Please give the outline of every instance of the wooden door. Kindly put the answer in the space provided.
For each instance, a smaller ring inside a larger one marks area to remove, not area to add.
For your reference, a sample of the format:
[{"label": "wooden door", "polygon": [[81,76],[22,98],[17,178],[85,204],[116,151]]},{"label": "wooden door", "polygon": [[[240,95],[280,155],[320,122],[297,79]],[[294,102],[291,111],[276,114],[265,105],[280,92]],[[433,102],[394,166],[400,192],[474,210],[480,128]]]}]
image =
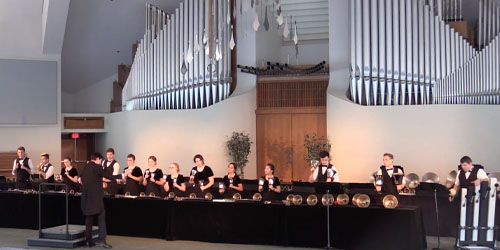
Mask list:
[{"label": "wooden door", "polygon": [[292,179],[292,149],[291,144],[291,114],[284,114],[268,113],[265,111],[260,111],[257,115],[257,156],[257,176],[260,177],[264,175],[264,169],[266,164],[271,163],[275,166],[275,175],[282,179]]},{"label": "wooden door", "polygon": [[304,159],[307,155],[307,151],[304,145],[304,136],[307,134],[311,135],[316,134],[319,136],[327,136],[326,121],[326,108],[309,108],[303,113],[296,113],[291,115],[292,138],[293,156],[293,163],[292,168],[293,176],[292,180],[307,181],[310,174],[310,164]]},{"label": "wooden door", "polygon": [[[94,134],[80,134],[80,138],[76,139],[71,138],[71,134],[63,134],[61,137],[61,154],[62,158],[67,157],[72,158],[73,162],[73,166],[80,170],[81,166],[85,165],[91,153],[93,153],[95,149],[94,140]],[[76,152],[75,149],[75,143],[76,145]],[[61,167],[62,169],[62,162]]]},{"label": "wooden door", "polygon": [[307,180],[310,172],[308,164],[305,160],[306,152],[304,145],[304,137],[307,132],[311,135],[315,133],[319,136],[326,136],[326,92],[328,84],[328,76],[263,77],[259,76],[257,83],[257,95],[256,126],[257,136],[256,146],[257,154],[257,177],[263,176],[265,164],[272,163],[276,166],[275,175],[286,183],[293,180]]}]

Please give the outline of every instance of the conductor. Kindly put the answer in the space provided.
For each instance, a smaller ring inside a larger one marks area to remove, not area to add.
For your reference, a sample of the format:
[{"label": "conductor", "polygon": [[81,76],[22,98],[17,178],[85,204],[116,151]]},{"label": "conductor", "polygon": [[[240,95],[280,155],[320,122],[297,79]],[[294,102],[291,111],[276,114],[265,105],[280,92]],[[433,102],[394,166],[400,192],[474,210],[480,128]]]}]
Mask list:
[{"label": "conductor", "polygon": [[[105,211],[103,201],[103,195],[104,191],[102,185],[102,179],[103,177],[113,181],[119,177],[112,176],[110,173],[103,170],[101,163],[103,158],[100,153],[93,153],[91,156],[91,161],[81,169],[81,174],[82,192],[81,205],[82,211],[85,217],[86,229],[85,236],[86,234],[86,245],[89,247],[96,246],[107,248],[113,247],[106,242],[106,234]],[[98,218],[99,233],[99,237],[94,244],[92,240],[92,226],[96,217]]]}]

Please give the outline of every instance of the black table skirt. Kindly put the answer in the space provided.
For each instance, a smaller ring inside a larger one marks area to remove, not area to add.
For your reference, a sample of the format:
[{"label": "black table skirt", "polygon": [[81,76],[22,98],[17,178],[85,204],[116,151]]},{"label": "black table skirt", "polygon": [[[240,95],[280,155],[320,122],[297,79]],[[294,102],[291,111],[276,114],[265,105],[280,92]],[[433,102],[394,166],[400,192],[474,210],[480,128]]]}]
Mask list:
[{"label": "black table skirt", "polygon": [[[105,197],[107,232],[112,235],[159,238],[170,240],[189,240],[224,243],[255,244],[312,247],[324,247],[327,242],[326,208],[322,206],[287,206],[280,204],[266,204],[249,202],[225,203],[198,201],[170,201],[151,198],[140,198],[134,199]],[[334,247],[348,249],[426,249],[426,243],[421,210],[414,206],[406,206],[395,209],[386,209],[376,206],[365,209],[349,206],[332,206],[330,210],[331,242]],[[34,229],[38,229],[38,195],[0,192],[0,227]],[[64,194],[47,194],[42,196],[42,228],[65,224],[65,211]],[[84,217],[80,211],[80,196],[69,196],[69,223],[74,224],[84,224]]]}]

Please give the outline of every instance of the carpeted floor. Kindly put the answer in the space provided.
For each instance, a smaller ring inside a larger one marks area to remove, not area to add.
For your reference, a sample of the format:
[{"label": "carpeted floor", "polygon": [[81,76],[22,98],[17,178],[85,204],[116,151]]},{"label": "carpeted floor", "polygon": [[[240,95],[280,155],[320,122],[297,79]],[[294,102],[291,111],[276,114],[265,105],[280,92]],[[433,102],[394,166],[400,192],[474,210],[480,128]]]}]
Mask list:
[{"label": "carpeted floor", "polygon": [[[126,250],[127,249],[133,250],[148,249],[169,249],[192,250],[196,249],[213,250],[223,250],[246,249],[259,250],[282,249],[312,249],[310,248],[298,248],[274,246],[247,245],[212,243],[189,241],[167,241],[160,239],[142,238],[132,237],[114,236],[110,235],[108,238],[108,243],[112,245],[114,249]],[[26,238],[38,235],[36,230],[10,229],[0,228],[0,250],[38,249],[50,249],[52,248],[34,247],[29,247],[28,248]],[[453,238],[441,238],[441,248],[448,249],[454,249],[455,239]],[[428,250],[437,247],[437,237],[427,237]]]}]

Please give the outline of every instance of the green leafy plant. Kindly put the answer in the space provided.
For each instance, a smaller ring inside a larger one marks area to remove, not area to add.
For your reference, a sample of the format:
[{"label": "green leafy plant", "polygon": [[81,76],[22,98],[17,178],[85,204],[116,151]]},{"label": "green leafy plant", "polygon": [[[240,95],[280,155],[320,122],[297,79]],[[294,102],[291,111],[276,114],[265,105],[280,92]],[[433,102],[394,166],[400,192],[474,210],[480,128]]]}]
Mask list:
[{"label": "green leafy plant", "polygon": [[324,150],[328,152],[330,152],[331,148],[331,145],[327,137],[322,136],[320,137],[315,133],[311,135],[310,136],[307,132],[304,137],[304,145],[307,151],[307,155],[303,158],[308,164],[313,160],[319,160],[319,152],[323,151]]},{"label": "green leafy plant", "polygon": [[239,173],[240,177],[244,178],[244,168],[248,162],[248,156],[251,151],[251,145],[252,143],[248,134],[244,134],[243,132],[233,132],[231,137],[227,140],[226,144],[226,148],[231,159],[237,166]]}]

